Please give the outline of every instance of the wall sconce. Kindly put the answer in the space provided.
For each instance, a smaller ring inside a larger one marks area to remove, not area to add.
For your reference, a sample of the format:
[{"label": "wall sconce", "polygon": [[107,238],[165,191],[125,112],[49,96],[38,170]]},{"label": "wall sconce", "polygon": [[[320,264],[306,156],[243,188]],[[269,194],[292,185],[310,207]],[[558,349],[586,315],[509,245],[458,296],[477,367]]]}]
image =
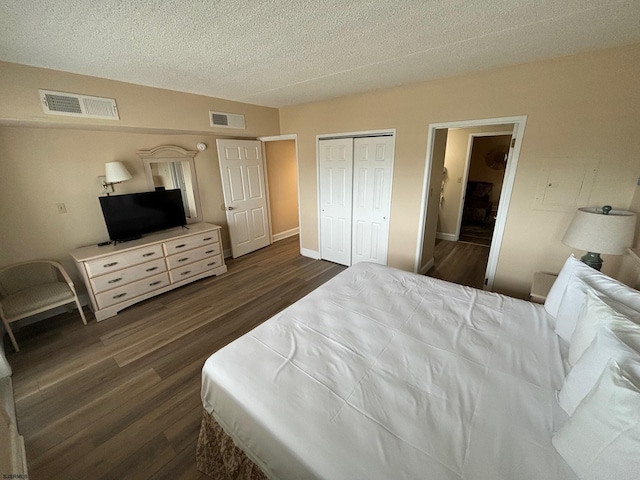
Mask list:
[{"label": "wall sconce", "polygon": [[105,164],[105,176],[102,185],[103,191],[109,196],[109,191],[114,192],[114,184],[123,182],[132,178],[132,176],[125,167],[122,162],[109,162]]},{"label": "wall sconce", "polygon": [[586,264],[597,270],[601,268],[603,262],[599,254],[623,255],[628,247],[632,245],[635,232],[636,214],[632,212],[620,210],[613,210],[611,206],[605,206],[601,208],[581,208],[577,210],[571,223],[562,240],[564,244],[588,252],[580,259]]}]

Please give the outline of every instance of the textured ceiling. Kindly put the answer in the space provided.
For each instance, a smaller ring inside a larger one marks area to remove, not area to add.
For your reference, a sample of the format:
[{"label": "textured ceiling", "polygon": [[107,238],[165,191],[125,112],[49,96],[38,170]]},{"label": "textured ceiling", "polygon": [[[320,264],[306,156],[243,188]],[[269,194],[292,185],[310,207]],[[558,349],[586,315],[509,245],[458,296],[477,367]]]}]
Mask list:
[{"label": "textured ceiling", "polygon": [[263,105],[284,106],[469,72],[640,42],[640,0],[411,0],[264,0],[3,0],[0,4],[0,56],[1,60]]}]

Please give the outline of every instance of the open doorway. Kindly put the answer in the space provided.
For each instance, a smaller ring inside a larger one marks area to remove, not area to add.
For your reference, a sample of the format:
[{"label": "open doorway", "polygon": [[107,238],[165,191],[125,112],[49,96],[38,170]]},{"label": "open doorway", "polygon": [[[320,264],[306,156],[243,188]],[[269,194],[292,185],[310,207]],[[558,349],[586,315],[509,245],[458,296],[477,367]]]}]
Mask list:
[{"label": "open doorway", "polygon": [[299,214],[299,192],[298,171],[297,140],[295,134],[271,137],[264,137],[257,139],[263,142],[263,150],[265,162],[266,181],[269,200],[269,215],[271,227],[271,241],[275,242],[299,234],[300,219]]},{"label": "open doorway", "polygon": [[[492,224],[492,236],[485,242],[489,244],[486,267],[482,269],[481,281],[484,288],[488,290],[492,288],[505,225],[507,212],[513,186],[519,153],[526,120],[526,116],[520,116],[435,124],[430,125],[427,152],[421,224],[415,270],[424,273],[434,266],[434,258],[436,238],[457,242],[460,236],[464,209],[464,200],[466,196],[471,160],[472,146],[475,139],[469,136],[473,134],[478,138],[483,134],[503,134],[509,138],[508,150],[501,185],[492,185],[491,192],[480,192],[485,201],[484,205],[478,205],[478,222]],[[445,168],[445,158],[455,153],[458,162],[455,168]],[[450,202],[446,201],[446,191],[449,186],[458,193],[452,196]],[[485,152],[481,160],[486,163],[495,161],[498,155],[492,156],[490,160],[484,160],[489,152]],[[443,217],[440,211],[446,208],[452,214],[448,217]],[[454,149],[454,137],[459,137]],[[499,191],[494,198],[493,188]],[[473,218],[473,210],[467,213]]]},{"label": "open doorway", "polygon": [[490,247],[494,229],[496,216],[503,184],[509,150],[512,137],[513,126],[511,125],[508,131],[501,132],[473,133],[469,134],[469,144],[465,171],[466,183],[462,189],[461,213],[459,217],[458,236],[459,241]]}]

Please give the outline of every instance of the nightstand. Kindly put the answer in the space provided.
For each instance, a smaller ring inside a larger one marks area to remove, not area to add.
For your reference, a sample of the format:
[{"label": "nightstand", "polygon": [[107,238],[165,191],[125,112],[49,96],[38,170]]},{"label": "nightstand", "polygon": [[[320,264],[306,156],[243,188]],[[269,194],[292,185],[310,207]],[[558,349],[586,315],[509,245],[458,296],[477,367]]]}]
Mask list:
[{"label": "nightstand", "polygon": [[533,282],[530,293],[530,301],[537,303],[544,303],[549,292],[551,288],[557,277],[557,275],[550,274],[541,272],[536,272],[534,275]]}]

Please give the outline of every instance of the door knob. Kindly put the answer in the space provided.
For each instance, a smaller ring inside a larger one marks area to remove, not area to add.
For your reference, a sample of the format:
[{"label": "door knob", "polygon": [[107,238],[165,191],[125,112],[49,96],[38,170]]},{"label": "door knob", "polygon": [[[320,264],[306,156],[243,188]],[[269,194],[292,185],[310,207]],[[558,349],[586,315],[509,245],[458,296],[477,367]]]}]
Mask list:
[{"label": "door knob", "polygon": [[226,210],[234,210],[234,207],[230,206],[226,208],[228,209]]}]

